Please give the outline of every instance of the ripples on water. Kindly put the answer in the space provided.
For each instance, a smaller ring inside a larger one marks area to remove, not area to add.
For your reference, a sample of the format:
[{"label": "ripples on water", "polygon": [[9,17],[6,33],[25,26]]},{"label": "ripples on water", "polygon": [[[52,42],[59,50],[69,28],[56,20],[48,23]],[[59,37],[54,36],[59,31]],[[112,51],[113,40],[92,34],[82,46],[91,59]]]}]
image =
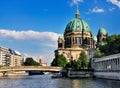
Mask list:
[{"label": "ripples on water", "polygon": [[97,79],[77,79],[61,78],[51,78],[51,75],[35,75],[33,76],[20,76],[14,77],[16,76],[12,77],[0,78],[0,88],[120,88],[120,81],[109,80]]}]

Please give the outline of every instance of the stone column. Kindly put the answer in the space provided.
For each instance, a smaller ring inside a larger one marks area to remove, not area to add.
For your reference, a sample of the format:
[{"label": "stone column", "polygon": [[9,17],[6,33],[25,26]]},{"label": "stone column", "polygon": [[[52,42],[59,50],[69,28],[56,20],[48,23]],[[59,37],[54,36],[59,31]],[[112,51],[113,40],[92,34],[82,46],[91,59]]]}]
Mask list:
[{"label": "stone column", "polygon": [[114,65],[113,67],[114,63],[113,58],[111,61],[111,67],[112,65],[111,70],[114,70]]},{"label": "stone column", "polygon": [[117,64],[117,60],[118,59],[114,58],[114,64],[115,68],[114,68],[116,71]]},{"label": "stone column", "polygon": [[73,44],[73,37],[71,37],[71,44]]},{"label": "stone column", "polygon": [[118,64],[119,66],[118,59],[119,58],[116,58],[117,62],[116,63],[116,70],[118,70]]},{"label": "stone column", "polygon": [[106,70],[106,64],[104,60],[104,70]]},{"label": "stone column", "polygon": [[74,38],[74,45],[75,43],[75,36]]},{"label": "stone column", "polygon": [[113,59],[113,70],[115,70],[115,59]]},{"label": "stone column", "polygon": [[118,69],[116,70],[119,70],[120,66],[120,58],[118,56]]}]

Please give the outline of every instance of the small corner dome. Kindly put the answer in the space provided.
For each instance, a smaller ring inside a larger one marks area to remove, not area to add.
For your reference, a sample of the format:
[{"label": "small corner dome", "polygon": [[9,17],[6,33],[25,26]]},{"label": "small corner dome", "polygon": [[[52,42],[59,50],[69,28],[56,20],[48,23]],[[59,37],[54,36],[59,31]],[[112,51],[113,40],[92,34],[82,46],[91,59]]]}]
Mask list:
[{"label": "small corner dome", "polygon": [[95,36],[93,36],[93,41],[96,41],[97,43],[97,37]]},{"label": "small corner dome", "polygon": [[101,27],[98,32],[98,34],[105,34],[106,36],[107,32],[106,29],[103,27]]},{"label": "small corner dome", "polygon": [[76,13],[76,17],[68,23],[65,29],[65,33],[72,32],[91,32],[90,28],[86,21],[80,18],[80,14],[77,8]]},{"label": "small corner dome", "polygon": [[58,40],[63,40],[64,42],[64,38],[63,35],[60,35],[58,38]]}]

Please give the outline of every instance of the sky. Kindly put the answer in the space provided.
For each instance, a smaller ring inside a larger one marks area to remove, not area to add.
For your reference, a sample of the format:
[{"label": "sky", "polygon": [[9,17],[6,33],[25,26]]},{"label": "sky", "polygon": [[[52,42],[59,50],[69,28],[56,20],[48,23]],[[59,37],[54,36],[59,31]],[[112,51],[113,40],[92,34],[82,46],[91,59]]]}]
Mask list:
[{"label": "sky", "polygon": [[57,48],[57,40],[59,35],[64,33],[65,28],[69,21],[70,22],[75,16],[76,7],[78,4],[78,6],[80,13],[80,17],[86,21],[89,25],[92,32],[92,34],[96,36],[100,27],[104,27],[108,33],[109,35],[116,34],[120,34],[120,22],[119,24],[120,18],[120,0],[0,0],[0,46],[2,46],[13,49],[19,51],[22,55],[24,57],[32,57],[36,60],[42,59],[42,60],[46,62],[50,65],[50,64],[54,57],[54,52]]}]

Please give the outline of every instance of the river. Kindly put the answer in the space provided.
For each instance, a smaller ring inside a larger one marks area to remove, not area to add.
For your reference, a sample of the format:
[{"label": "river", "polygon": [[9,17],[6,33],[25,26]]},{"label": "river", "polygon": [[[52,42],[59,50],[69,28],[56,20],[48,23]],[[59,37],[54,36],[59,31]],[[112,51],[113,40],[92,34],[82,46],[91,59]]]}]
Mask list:
[{"label": "river", "polygon": [[120,88],[120,81],[111,80],[99,79],[89,79],[91,78],[87,79],[88,78],[84,79],[77,79],[61,78],[51,78],[51,75],[35,75],[31,76],[14,76],[10,77],[0,78],[0,88]]}]

